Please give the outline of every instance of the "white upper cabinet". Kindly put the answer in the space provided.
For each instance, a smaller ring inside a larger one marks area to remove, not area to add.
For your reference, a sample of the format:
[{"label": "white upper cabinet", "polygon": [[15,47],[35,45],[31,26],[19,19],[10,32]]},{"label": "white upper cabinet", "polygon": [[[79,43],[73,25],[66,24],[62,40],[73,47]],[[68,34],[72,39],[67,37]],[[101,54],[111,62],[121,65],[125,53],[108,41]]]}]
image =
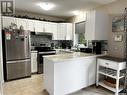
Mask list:
[{"label": "white upper cabinet", "polygon": [[108,40],[109,25],[109,16],[106,14],[102,12],[98,11],[91,11],[87,13],[86,24],[85,39],[88,40]]},{"label": "white upper cabinet", "polygon": [[11,24],[12,23],[17,24],[16,19],[14,17],[10,17],[2,16],[2,27],[4,28],[8,28]]},{"label": "white upper cabinet", "polygon": [[66,36],[66,40],[72,40],[73,39],[72,36],[72,23],[67,23],[67,27]]},{"label": "white upper cabinet", "polygon": [[34,23],[35,28],[35,32],[44,32],[44,26],[43,23],[44,25],[43,21],[41,21],[35,20]]},{"label": "white upper cabinet", "polygon": [[57,40],[57,25],[59,24],[55,23],[51,23],[51,30],[53,34],[52,39],[53,40]]},{"label": "white upper cabinet", "polygon": [[52,33],[51,26],[51,22],[43,22],[44,26],[44,32]]},{"label": "white upper cabinet", "polygon": [[28,30],[27,25],[28,27],[27,23],[28,19],[16,18],[17,23],[17,27],[19,30],[22,26],[24,30]]},{"label": "white upper cabinet", "polygon": [[35,31],[34,20],[28,20],[28,30],[31,31]]},{"label": "white upper cabinet", "polygon": [[43,32],[52,33],[51,24],[51,22],[38,21],[36,19],[34,22],[35,32]]},{"label": "white upper cabinet", "polygon": [[18,29],[23,28],[25,30],[33,31],[38,32],[44,32],[51,33],[53,34],[52,39],[53,40],[72,40],[73,36],[72,38],[72,23],[58,23],[48,22],[36,20],[32,20],[19,18],[9,17],[3,16],[3,26],[4,28],[8,28],[11,24],[11,23],[15,23],[16,24]]},{"label": "white upper cabinet", "polygon": [[66,37],[67,25],[66,23],[58,23],[57,38],[59,40],[66,40]]},{"label": "white upper cabinet", "polygon": [[58,23],[57,37],[57,40],[72,40],[72,23]]}]

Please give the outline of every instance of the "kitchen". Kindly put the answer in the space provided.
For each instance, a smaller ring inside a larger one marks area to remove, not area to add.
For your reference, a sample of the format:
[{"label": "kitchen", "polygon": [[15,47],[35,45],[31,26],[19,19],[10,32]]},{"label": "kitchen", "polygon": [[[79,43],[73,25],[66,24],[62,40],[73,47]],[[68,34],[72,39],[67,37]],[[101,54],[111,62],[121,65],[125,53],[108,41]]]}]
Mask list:
[{"label": "kitchen", "polygon": [[[4,95],[43,95],[47,94],[54,95],[88,95],[93,94],[108,95],[114,95],[118,95],[125,89],[120,87],[124,81],[124,76],[126,64],[125,59],[125,51],[124,44],[125,46],[124,37],[125,33],[122,26],[116,26],[115,20],[119,17],[124,17],[120,14],[124,14],[127,3],[126,0],[108,0],[103,2],[98,0],[84,1],[76,1],[72,3],[72,0],[66,1],[61,1],[55,0],[50,3],[56,4],[52,10],[44,10],[41,5],[44,2],[39,3],[35,1],[26,0],[28,1],[15,0],[15,5],[16,9],[15,14],[10,16],[6,15],[1,16],[1,39],[2,47],[0,47],[1,53],[1,57],[0,64],[1,72],[0,76],[3,92]],[[116,75],[109,75],[104,70],[114,71]],[[31,9],[28,5],[34,6]],[[115,18],[113,23],[111,18]],[[99,77],[103,77],[101,82]],[[67,9],[63,6],[68,5]],[[116,32],[116,28],[120,29]],[[61,13],[60,5],[62,9],[63,8]],[[95,87],[99,85],[98,89]],[[76,8],[79,10],[77,12]],[[120,23],[122,23],[123,19],[122,20]],[[119,63],[119,65],[115,64]],[[69,13],[67,12],[72,11]],[[26,4],[23,3],[26,2]]]}]

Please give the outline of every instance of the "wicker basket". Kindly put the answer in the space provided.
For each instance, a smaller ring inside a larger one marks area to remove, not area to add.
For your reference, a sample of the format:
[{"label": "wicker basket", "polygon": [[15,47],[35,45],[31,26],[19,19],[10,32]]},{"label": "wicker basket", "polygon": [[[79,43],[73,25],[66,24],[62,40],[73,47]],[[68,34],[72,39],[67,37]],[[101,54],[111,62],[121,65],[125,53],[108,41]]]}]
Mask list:
[{"label": "wicker basket", "polygon": [[110,87],[116,88],[116,80],[108,77],[104,80],[104,84],[105,84]]},{"label": "wicker basket", "polygon": [[110,87],[116,88],[116,84],[110,82],[106,80],[104,80],[104,84],[105,84]]}]

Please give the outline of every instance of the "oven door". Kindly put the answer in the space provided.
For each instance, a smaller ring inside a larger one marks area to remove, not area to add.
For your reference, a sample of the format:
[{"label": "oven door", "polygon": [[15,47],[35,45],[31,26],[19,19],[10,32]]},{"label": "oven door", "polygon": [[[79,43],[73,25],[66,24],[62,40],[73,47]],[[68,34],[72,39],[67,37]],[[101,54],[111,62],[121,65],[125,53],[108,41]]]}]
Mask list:
[{"label": "oven door", "polygon": [[45,56],[48,55],[46,56],[51,55],[55,55],[56,53],[43,54],[39,54],[38,52],[37,61],[37,73],[39,74],[43,74],[43,69],[44,57],[42,56]]}]

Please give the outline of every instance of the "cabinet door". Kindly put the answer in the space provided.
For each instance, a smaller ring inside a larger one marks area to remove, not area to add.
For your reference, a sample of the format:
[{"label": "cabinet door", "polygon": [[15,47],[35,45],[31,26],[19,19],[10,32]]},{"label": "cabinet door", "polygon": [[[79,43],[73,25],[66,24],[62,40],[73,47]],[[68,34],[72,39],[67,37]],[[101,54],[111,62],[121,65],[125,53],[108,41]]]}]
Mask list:
[{"label": "cabinet door", "polygon": [[66,34],[67,28],[66,23],[59,23],[58,25],[57,38],[59,40],[66,40]]},{"label": "cabinet door", "polygon": [[89,85],[91,85],[95,84],[96,80],[96,58],[92,58],[87,60],[86,58],[86,63],[87,61],[89,65],[88,68],[88,75]]},{"label": "cabinet door", "polygon": [[51,22],[44,22],[44,32],[51,33],[52,33],[51,28]]},{"label": "cabinet door", "polygon": [[53,40],[57,40],[57,23],[51,23],[51,30],[53,34],[52,39]]},{"label": "cabinet door", "polygon": [[108,40],[108,32],[110,28],[109,27],[109,16],[105,13],[98,11],[91,11],[87,13],[86,25],[85,38],[87,40]]},{"label": "cabinet door", "polygon": [[19,30],[22,26],[24,30],[28,30],[27,25],[27,19],[17,18],[16,17],[17,22],[17,26]]},{"label": "cabinet door", "polygon": [[34,22],[34,20],[28,20],[28,30],[31,31],[35,31]]},{"label": "cabinet door", "polygon": [[33,73],[37,72],[37,53],[31,53],[31,72]]},{"label": "cabinet door", "polygon": [[41,21],[35,20],[34,23],[35,28],[35,32],[44,32],[44,30],[43,21]]},{"label": "cabinet door", "polygon": [[3,16],[2,19],[2,27],[4,28],[8,28],[11,24],[12,23],[17,24],[16,19],[13,17],[9,17]]},{"label": "cabinet door", "polygon": [[109,16],[105,13],[97,11],[96,10],[96,14],[95,25],[95,40],[108,40],[108,34],[109,36],[108,32],[110,31],[109,28],[110,30],[109,26],[110,28]]},{"label": "cabinet door", "polygon": [[95,38],[95,12],[93,11],[91,11],[87,13],[86,23],[86,27],[85,30],[86,28],[85,33],[85,39],[88,40],[94,40]]},{"label": "cabinet door", "polygon": [[66,36],[66,40],[72,40],[72,24],[71,23],[67,23],[67,27]]}]

